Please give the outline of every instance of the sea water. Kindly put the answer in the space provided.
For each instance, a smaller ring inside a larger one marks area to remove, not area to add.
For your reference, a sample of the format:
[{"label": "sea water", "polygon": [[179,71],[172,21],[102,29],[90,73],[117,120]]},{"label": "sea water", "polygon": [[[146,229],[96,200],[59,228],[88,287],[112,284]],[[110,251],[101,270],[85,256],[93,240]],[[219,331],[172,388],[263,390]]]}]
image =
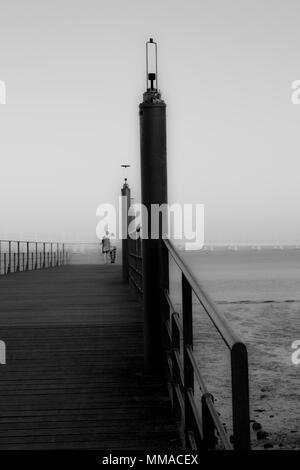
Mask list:
[{"label": "sea water", "polygon": [[[225,250],[190,252],[181,252],[185,261],[201,285],[215,302],[220,313],[247,346],[249,359],[250,397],[250,415],[252,421],[258,421],[269,435],[267,440],[257,440],[256,432],[252,431],[252,446],[259,448],[271,443],[274,447],[291,448],[300,448],[300,365],[293,364],[291,343],[300,338],[300,249],[271,249],[257,250],[244,249],[235,251]],[[194,297],[194,349],[200,369],[216,399],[216,405],[226,428],[231,432],[230,360],[229,351],[216,332],[204,311]],[[171,262],[170,290],[174,302],[180,311],[180,273],[175,264]]]}]

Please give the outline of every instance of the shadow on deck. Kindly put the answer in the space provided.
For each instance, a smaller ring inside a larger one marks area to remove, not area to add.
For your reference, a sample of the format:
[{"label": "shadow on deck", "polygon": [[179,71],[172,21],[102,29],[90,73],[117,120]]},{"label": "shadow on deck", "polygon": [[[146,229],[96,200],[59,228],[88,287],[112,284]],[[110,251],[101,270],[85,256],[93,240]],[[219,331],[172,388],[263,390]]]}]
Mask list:
[{"label": "shadow on deck", "polygon": [[174,450],[179,448],[178,434],[171,413],[169,400],[160,381],[155,377],[143,375],[143,341],[141,308],[126,285],[122,283],[121,268],[117,266],[84,265],[62,267],[16,274],[0,278],[0,339],[6,342],[8,364],[0,366],[0,449],[99,449],[114,450],[119,449]]}]

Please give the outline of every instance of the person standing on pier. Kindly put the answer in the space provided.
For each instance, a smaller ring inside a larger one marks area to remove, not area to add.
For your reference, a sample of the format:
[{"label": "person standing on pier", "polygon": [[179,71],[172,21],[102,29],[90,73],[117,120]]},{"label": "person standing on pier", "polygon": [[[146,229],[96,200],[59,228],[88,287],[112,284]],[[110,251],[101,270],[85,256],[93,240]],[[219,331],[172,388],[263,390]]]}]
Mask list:
[{"label": "person standing on pier", "polygon": [[106,229],[105,233],[102,239],[102,252],[104,256],[104,260],[105,264],[109,264],[110,253],[111,249],[111,244],[110,240],[109,231]]}]

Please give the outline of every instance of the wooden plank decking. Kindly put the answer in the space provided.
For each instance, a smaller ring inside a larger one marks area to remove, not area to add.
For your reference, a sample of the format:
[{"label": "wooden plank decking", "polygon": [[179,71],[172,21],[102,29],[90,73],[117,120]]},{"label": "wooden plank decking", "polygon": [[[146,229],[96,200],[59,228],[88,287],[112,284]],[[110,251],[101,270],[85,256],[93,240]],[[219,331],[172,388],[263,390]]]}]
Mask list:
[{"label": "wooden plank decking", "polygon": [[117,266],[84,265],[63,267],[15,274],[0,278],[0,339],[6,341],[7,353],[7,365],[0,365],[0,450],[7,449],[126,449],[167,450],[178,449],[179,443],[175,424],[171,416],[169,401],[159,380],[143,375],[142,339],[142,315],[140,307],[130,290],[121,282],[121,268]]}]

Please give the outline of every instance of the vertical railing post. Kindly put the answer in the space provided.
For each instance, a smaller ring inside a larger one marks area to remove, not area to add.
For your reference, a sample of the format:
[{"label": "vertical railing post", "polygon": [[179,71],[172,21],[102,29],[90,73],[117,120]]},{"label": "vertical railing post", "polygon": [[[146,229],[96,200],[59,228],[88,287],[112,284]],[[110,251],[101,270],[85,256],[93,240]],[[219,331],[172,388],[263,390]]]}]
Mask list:
[{"label": "vertical railing post", "polygon": [[173,387],[172,396],[172,401],[173,411],[176,418],[180,421],[184,419],[178,398],[176,388],[178,387],[180,390],[181,379],[180,374],[180,370],[177,363],[176,354],[180,355],[180,333],[177,326],[175,319],[176,312],[171,315],[171,324],[172,346],[171,358],[172,364],[172,383]]},{"label": "vertical railing post", "polygon": [[233,427],[233,444],[235,450],[250,450],[251,443],[250,442],[250,427],[249,404],[249,391],[248,368],[248,355],[246,346],[242,343],[235,343],[231,350],[231,365],[232,387],[232,405]]},{"label": "vertical railing post", "polygon": [[62,256],[63,260],[62,264],[65,265],[66,264],[65,261],[65,245],[63,242],[62,249]]},{"label": "vertical railing post", "polygon": [[29,269],[29,242],[27,242],[26,245],[27,258],[26,261],[26,271],[30,270]]},{"label": "vertical railing post", "polygon": [[194,393],[194,371],[187,350],[188,347],[192,349],[193,347],[193,325],[192,302],[192,289],[184,274],[182,272],[182,311],[183,333],[183,346],[184,378],[185,400],[185,425],[186,447],[189,448],[188,432],[193,429],[193,414],[188,395],[190,393]]},{"label": "vertical railing post", "polygon": [[50,248],[50,267],[53,267],[53,244],[51,241]]},{"label": "vertical railing post", "polygon": [[45,268],[46,266],[46,248],[45,244],[46,245],[44,241],[43,244],[43,266],[41,267]]},{"label": "vertical railing post", "polygon": [[[151,223],[151,212],[153,208],[167,203],[167,168],[166,145],[166,103],[161,99],[161,95],[157,88],[157,72],[148,74],[147,70],[147,89],[143,96],[143,102],[139,105],[140,127],[141,173],[141,187],[142,203],[147,210],[147,214],[142,214],[142,224],[141,228],[143,261],[143,300],[144,322],[144,359],[146,371],[163,372],[163,321],[161,309],[162,286],[161,273],[161,241],[164,230],[161,218],[156,225]],[[149,43],[156,48],[156,44],[151,40],[147,44],[147,53]],[[146,227],[148,231],[148,239],[145,234]]]},{"label": "vertical railing post", "polygon": [[7,273],[6,266],[7,262],[6,264],[6,258],[7,256],[5,252],[4,254],[4,275],[8,274]]},{"label": "vertical railing post", "polygon": [[20,270],[20,243],[18,240],[17,245],[17,267],[16,271],[19,272]]},{"label": "vertical railing post", "polygon": [[35,270],[39,269],[38,268],[38,242],[36,242],[35,245]]},{"label": "vertical railing post", "polygon": [[57,243],[56,246],[56,265],[58,268],[59,264],[59,243]]},{"label": "vertical railing post", "polygon": [[206,393],[201,397],[202,411],[202,423],[203,441],[203,445],[205,450],[214,450],[216,442],[215,431],[215,426],[207,404],[207,400],[211,400],[213,403],[213,397],[210,393]]},{"label": "vertical railing post", "polygon": [[11,241],[9,241],[9,254],[8,252],[9,257],[8,264],[8,268],[7,272],[8,274],[11,273]]},{"label": "vertical railing post", "polygon": [[128,217],[128,213],[131,201],[131,195],[130,188],[127,182],[127,178],[125,178],[123,186],[121,190],[122,202],[122,263],[123,277],[123,281],[127,283],[129,282],[128,254],[128,226],[129,222]]}]

